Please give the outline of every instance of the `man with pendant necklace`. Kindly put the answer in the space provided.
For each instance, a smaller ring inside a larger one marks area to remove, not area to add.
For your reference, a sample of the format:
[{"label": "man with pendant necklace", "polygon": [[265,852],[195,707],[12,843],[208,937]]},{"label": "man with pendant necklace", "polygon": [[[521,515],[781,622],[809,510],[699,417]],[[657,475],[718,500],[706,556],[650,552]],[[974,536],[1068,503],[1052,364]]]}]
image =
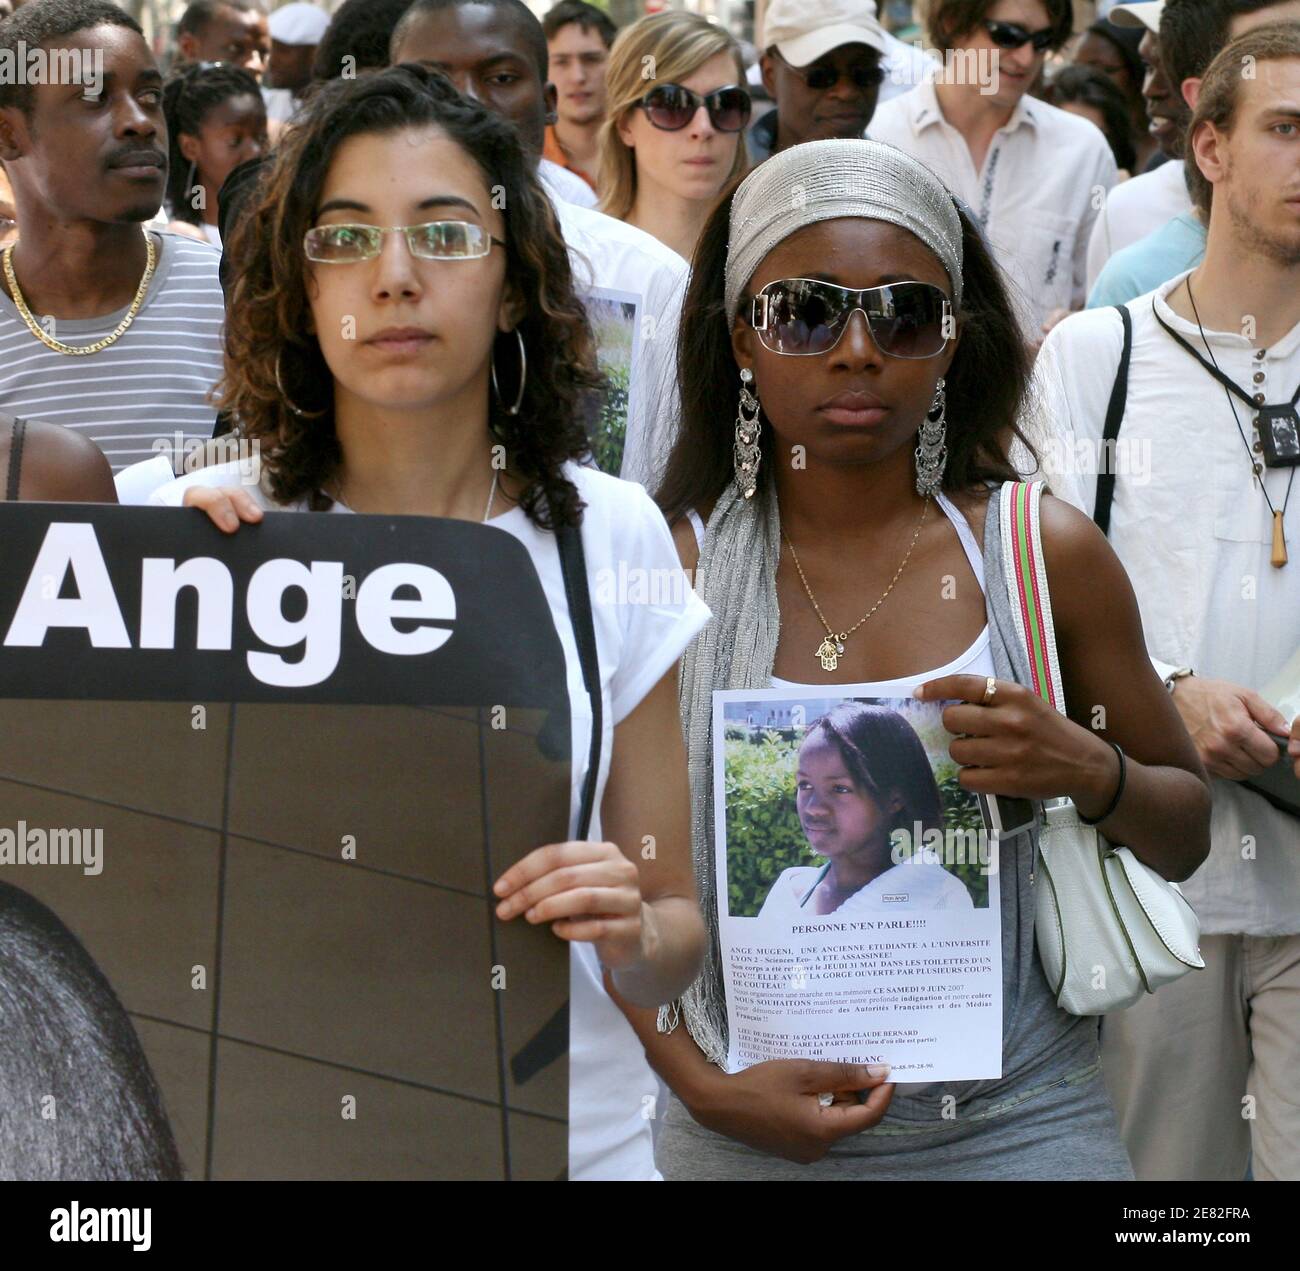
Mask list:
[{"label": "man with pendant necklace", "polygon": [[1250,1163],[1255,1179],[1300,1177],[1300,1019],[1292,1004],[1300,990],[1300,816],[1242,784],[1267,769],[1300,773],[1300,727],[1260,694],[1296,653],[1300,638],[1300,560],[1300,500],[1292,498],[1300,459],[1295,412],[1300,393],[1300,22],[1262,26],[1225,47],[1206,73],[1187,137],[1194,196],[1209,228],[1204,264],[1123,307],[1089,310],[1062,322],[1045,342],[1036,371],[1046,417],[1057,431],[1044,441],[1043,468],[1056,491],[1096,514],[1133,579],[1152,656],[1213,780],[1212,855],[1182,888],[1201,918],[1205,968],[1103,1022],[1103,1067],[1138,1178],[1241,1179]]},{"label": "man with pendant necklace", "polygon": [[160,71],[139,26],[125,11],[103,0],[52,0],[25,6],[0,27],[0,53],[38,49],[59,72],[34,83],[12,77],[0,85],[0,155],[13,186],[20,237],[0,255],[0,411],[61,426],[98,445],[115,471],[165,452],[174,462],[211,433],[215,409],[206,396],[221,374],[224,304],[217,275],[219,254],[205,243],[144,229],[159,209],[166,183],[168,146]]}]

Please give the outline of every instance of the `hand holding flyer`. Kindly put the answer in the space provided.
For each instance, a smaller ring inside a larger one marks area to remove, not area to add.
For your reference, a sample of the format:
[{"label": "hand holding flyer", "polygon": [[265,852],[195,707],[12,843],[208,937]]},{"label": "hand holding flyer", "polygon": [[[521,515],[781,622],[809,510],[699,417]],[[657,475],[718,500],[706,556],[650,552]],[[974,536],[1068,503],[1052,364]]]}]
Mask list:
[{"label": "hand holding flyer", "polygon": [[788,690],[718,692],[714,706],[715,790],[720,935],[727,993],[731,1072],[773,1058],[890,1065],[895,1079],[926,1082],[994,1078],[1001,1073],[1001,923],[995,846],[986,835],[977,796],[962,787],[942,719],[945,703],[852,696],[854,686],[836,686],[837,697],[790,699]]}]

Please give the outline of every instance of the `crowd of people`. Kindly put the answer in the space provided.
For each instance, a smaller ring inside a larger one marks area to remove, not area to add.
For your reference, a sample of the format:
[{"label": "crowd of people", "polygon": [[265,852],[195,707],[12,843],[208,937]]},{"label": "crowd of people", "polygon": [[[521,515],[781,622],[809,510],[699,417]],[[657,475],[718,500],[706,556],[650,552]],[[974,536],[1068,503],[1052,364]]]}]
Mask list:
[{"label": "crowd of people", "polygon": [[[556,533],[579,527],[589,573],[685,574],[680,595],[593,605],[606,743],[589,837],[542,846],[498,884],[499,917],[546,925],[571,944],[570,1175],[582,1179],[1300,1179],[1300,809],[1246,784],[1274,767],[1300,777],[1300,719],[1265,697],[1300,647],[1300,503],[1291,503],[1300,442],[1300,0],[1142,0],[1078,14],[1072,0],[936,0],[915,6],[926,39],[909,43],[883,26],[873,0],[769,0],[755,47],[689,11],[648,15],[619,30],[600,7],[562,0],[540,19],[520,0],[346,0],[339,6],[195,0],[178,21],[165,73],[136,21],[109,0],[29,0],[0,24],[0,47],[103,52],[98,90],[0,81],[0,463],[10,499],[191,507],[230,534],[273,511],[402,514],[485,522],[517,537],[537,568],[567,655],[574,701],[587,701],[569,622]],[[1102,1019],[1061,1010],[1034,951],[1035,829],[1002,846],[1002,1077],[976,1082],[896,1084],[879,1068],[779,1058],[728,1072],[713,827],[713,692],[788,687],[814,697],[848,684],[856,695],[950,701],[963,789],[1037,801],[1061,797],[1184,893],[1199,917],[1205,967]],[[1023,480],[1046,481],[1040,524],[1066,711],[1037,696],[1000,564],[1009,540],[998,491]],[[594,318],[611,299],[635,314],[619,443],[597,463],[590,422],[611,390]],[[258,450],[257,481],[231,461],[181,464],[181,454],[228,433]],[[575,708],[573,755],[587,756],[591,715]],[[11,970],[0,924],[0,991]]]}]

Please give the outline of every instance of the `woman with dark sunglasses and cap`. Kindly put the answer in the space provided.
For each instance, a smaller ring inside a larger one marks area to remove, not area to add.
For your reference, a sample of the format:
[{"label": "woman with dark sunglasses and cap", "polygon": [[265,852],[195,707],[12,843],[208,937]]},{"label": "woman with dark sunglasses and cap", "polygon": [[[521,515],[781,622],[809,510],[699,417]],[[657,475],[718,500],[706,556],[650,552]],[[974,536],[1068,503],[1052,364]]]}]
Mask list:
[{"label": "woman with dark sunglasses and cap", "polygon": [[[1041,503],[1041,529],[1070,716],[1057,713],[1028,688],[1031,668],[1016,636],[1002,565],[1001,485],[1016,478],[1008,453],[1026,392],[1027,358],[1004,287],[975,226],[928,168],[888,144],[831,139],[793,147],[766,161],[718,203],[697,249],[678,347],[683,421],[658,496],[713,621],[685,652],[680,695],[692,780],[693,850],[706,918],[716,907],[711,719],[713,690],[782,688],[801,699],[841,695],[957,701],[943,712],[964,789],[1032,799],[1069,795],[1080,810],[1168,878],[1186,878],[1207,855],[1209,796],[1195,751],[1145,653],[1140,619],[1128,578],[1100,532],[1075,509],[1048,496]],[[625,1006],[653,1065],[674,1093],[658,1140],[658,1166],[669,1179],[780,1178],[871,1179],[1132,1177],[1098,1065],[1098,1021],[1061,1011],[1034,953],[1033,838],[1025,832],[1000,845],[1004,1075],[998,1079],[893,1088],[879,1069],[790,1058],[727,1073],[728,1016],[715,923],[702,977],[658,1016]],[[1116,745],[1127,755],[1127,783],[1118,782]]]},{"label": "woman with dark sunglasses and cap", "polygon": [[[739,45],[723,28],[694,13],[671,12],[646,16],[620,33],[611,49],[606,75],[609,111],[601,133],[600,208],[605,212],[651,234],[688,260],[706,218],[720,191],[748,165],[744,133],[752,109]],[[646,66],[653,67],[653,77],[646,79]]]}]

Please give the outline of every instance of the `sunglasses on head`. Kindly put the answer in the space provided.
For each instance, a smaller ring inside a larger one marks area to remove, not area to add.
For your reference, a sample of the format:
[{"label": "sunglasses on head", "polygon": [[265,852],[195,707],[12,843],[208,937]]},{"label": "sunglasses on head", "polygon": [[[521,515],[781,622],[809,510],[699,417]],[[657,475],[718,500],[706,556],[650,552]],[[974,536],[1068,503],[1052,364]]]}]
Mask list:
[{"label": "sunglasses on head", "polygon": [[744,129],[750,117],[752,103],[749,93],[739,86],[725,86],[703,96],[679,85],[665,82],[652,89],[635,104],[644,110],[651,124],[660,130],[677,131],[689,126],[701,104],[705,106],[712,126],[719,132],[735,133]]},{"label": "sunglasses on head", "polygon": [[751,301],[751,323],[765,348],[781,355],[808,356],[829,352],[839,342],[853,313],[863,311],[874,342],[881,353],[900,359],[922,359],[939,355],[948,344],[951,304],[942,290],[932,284],[910,281],[857,290],[818,280],[794,278],[775,281],[764,287]]},{"label": "sunglasses on head", "polygon": [[843,77],[847,76],[857,90],[863,91],[882,84],[886,75],[885,68],[878,64],[859,64],[849,67],[842,72],[838,67],[828,64],[816,64],[807,68],[794,67],[776,50],[777,56],[792,73],[803,80],[811,91],[826,91],[838,84]]},{"label": "sunglasses on head", "polygon": [[408,226],[386,227],[363,224],[337,224],[313,227],[305,233],[304,248],[307,259],[317,263],[353,263],[378,257],[382,251],[384,235],[391,233],[403,233],[412,256],[423,259],[442,260],[478,259],[489,255],[494,245],[506,245],[475,223],[447,220]]},{"label": "sunglasses on head", "polygon": [[1050,49],[1057,37],[1055,28],[1043,29],[1032,33],[1019,24],[994,20],[986,20],[983,25],[997,47],[1008,49],[1019,49],[1029,42],[1037,52],[1044,52]]}]

